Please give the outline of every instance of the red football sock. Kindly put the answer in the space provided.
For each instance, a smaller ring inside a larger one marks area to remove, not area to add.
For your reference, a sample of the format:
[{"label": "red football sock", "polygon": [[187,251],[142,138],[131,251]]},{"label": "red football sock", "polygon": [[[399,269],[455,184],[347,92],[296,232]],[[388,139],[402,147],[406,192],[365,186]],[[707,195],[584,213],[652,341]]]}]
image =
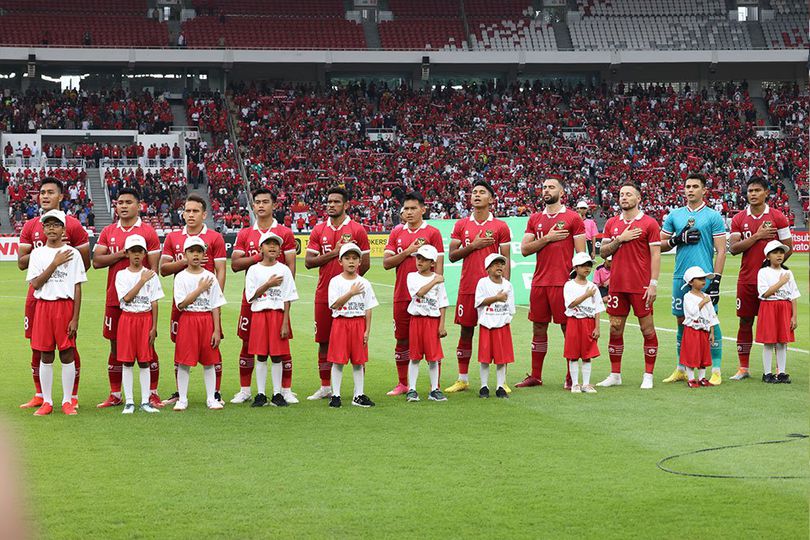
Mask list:
[{"label": "red football sock", "polygon": [[239,357],[239,364],[240,386],[246,388],[251,386],[251,383],[255,360],[254,356],[248,353],[248,343],[244,340]]},{"label": "red football sock", "polygon": [[153,347],[152,353],[153,355],[153,360],[149,363],[150,375],[150,389],[152,393],[156,393],[158,388],[160,368],[159,367],[159,358],[156,352]]},{"label": "red football sock", "polygon": [[546,356],[548,348],[548,335],[536,338],[534,338],[531,343],[531,376],[539,380],[542,380],[542,374],[545,356]]},{"label": "red football sock", "polygon": [[110,353],[108,357],[108,376],[111,393],[121,393],[122,371],[122,364],[117,361],[117,355]]},{"label": "red football sock", "polygon": [[608,349],[611,366],[611,373],[621,374],[621,364],[624,347],[623,340],[623,335],[617,335],[611,334],[609,337],[609,345]]},{"label": "red football sock", "polygon": [[222,364],[221,362],[215,365],[215,379],[216,377],[215,388],[216,392],[220,392],[221,387],[222,371]]},{"label": "red football sock", "polygon": [[291,389],[293,368],[291,355],[282,355],[282,389],[288,390]]},{"label": "red football sock", "polygon": [[74,385],[73,387],[72,396],[78,396],[81,362],[80,357],[78,349],[74,348],[74,354],[75,374]]},{"label": "red football sock", "polygon": [[321,386],[331,386],[331,364],[327,360],[327,354],[319,352],[318,355],[318,366],[321,383]]},{"label": "red football sock", "polygon": [[408,382],[409,350],[407,345],[397,345],[395,347],[394,357],[396,366],[399,384],[407,386]]},{"label": "red football sock", "polygon": [[750,353],[752,347],[753,335],[753,325],[749,325],[743,326],[741,325],[738,330],[737,337],[737,349],[740,368],[743,369],[748,370]]},{"label": "red football sock", "polygon": [[40,351],[32,350],[32,356],[31,363],[32,375],[35,387],[36,394],[41,395],[42,393],[41,385],[39,375],[39,369],[40,365],[41,355]]},{"label": "red football sock", "polygon": [[460,375],[467,375],[468,373],[470,360],[472,355],[472,339],[467,339],[460,337],[458,342],[457,349],[458,367]]},{"label": "red football sock", "polygon": [[654,330],[650,335],[644,335],[644,349],[645,369],[645,373],[653,374],[653,372],[657,356],[658,348],[658,342],[657,335]]}]

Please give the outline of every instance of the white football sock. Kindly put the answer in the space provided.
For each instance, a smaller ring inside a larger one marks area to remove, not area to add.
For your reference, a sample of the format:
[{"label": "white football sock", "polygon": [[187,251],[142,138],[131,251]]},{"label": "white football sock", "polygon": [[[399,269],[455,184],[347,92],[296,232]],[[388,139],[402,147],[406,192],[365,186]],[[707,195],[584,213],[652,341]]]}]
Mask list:
[{"label": "white football sock", "polygon": [[147,367],[139,368],[139,379],[141,390],[141,404],[149,403],[150,395],[152,393],[150,389],[151,377],[150,369],[147,364]]},{"label": "white football sock", "polygon": [[489,363],[480,363],[479,365],[481,385],[481,388],[488,387]]},{"label": "white football sock", "polygon": [[190,376],[190,366],[184,365],[178,365],[177,378],[177,387],[180,401],[184,402],[188,402],[188,392]]},{"label": "white football sock", "polygon": [[776,355],[777,373],[781,374],[786,372],[786,363],[787,343],[777,343],[775,347],[776,349]]},{"label": "white football sock", "polygon": [[342,364],[333,363],[331,370],[331,385],[333,397],[334,396],[340,397],[341,389],[343,366]]},{"label": "white football sock", "polygon": [[408,384],[409,390],[416,390],[416,386],[419,374],[420,362],[411,360],[409,363],[408,370]]},{"label": "white football sock", "polygon": [[503,388],[505,384],[507,368],[507,364],[500,364],[496,366],[496,379],[498,388]]},{"label": "white football sock", "polygon": [[700,368],[698,371],[698,380],[704,379],[705,377],[706,369],[704,368]]},{"label": "white football sock", "polygon": [[52,395],[53,375],[53,364],[47,364],[40,362],[40,380],[44,402],[52,405],[53,403]]},{"label": "white football sock", "polygon": [[206,392],[206,403],[214,401],[215,397],[215,385],[216,377],[215,368],[214,364],[209,366],[203,366],[203,371],[204,381]]},{"label": "white football sock", "polygon": [[688,378],[688,380],[694,380],[694,369],[690,367],[685,367],[685,372]]},{"label": "white football sock", "polygon": [[468,374],[459,374],[458,379],[459,380],[465,383],[469,383],[469,378]]},{"label": "white football sock", "polygon": [[581,366],[582,380],[582,385],[590,385],[591,370],[592,364],[590,361],[583,361]]},{"label": "white football sock", "polygon": [[246,394],[250,394],[251,392],[251,387],[240,387],[240,391]]},{"label": "white football sock", "polygon": [[356,397],[364,394],[364,369],[362,364],[360,365],[352,365],[353,372],[354,388],[354,397]]},{"label": "white football sock", "polygon": [[125,404],[134,404],[133,391],[133,378],[134,380],[133,371],[133,366],[127,365],[122,365],[122,385],[123,393],[125,400]]},{"label": "white football sock", "polygon": [[573,385],[579,385],[579,360],[570,360],[568,363],[572,384]]},{"label": "white football sock", "polygon": [[773,346],[770,344],[763,344],[763,358],[762,356],[763,363],[763,374],[772,373],[772,368]]},{"label": "white football sock", "polygon": [[283,366],[282,362],[272,362],[271,369],[271,375],[273,390],[273,395],[281,393],[281,380],[282,376]]},{"label": "white football sock", "polygon": [[428,362],[429,374],[431,389],[431,391],[439,389],[439,362],[437,361],[435,362]]},{"label": "white football sock", "polygon": [[267,376],[268,372],[267,361],[261,361],[257,360],[255,363],[255,375],[257,387],[257,394],[262,394],[266,395],[266,384]]},{"label": "white football sock", "polygon": [[62,376],[63,398],[62,403],[71,403],[72,393],[75,380],[76,371],[74,361],[69,363],[63,363],[61,371]]}]

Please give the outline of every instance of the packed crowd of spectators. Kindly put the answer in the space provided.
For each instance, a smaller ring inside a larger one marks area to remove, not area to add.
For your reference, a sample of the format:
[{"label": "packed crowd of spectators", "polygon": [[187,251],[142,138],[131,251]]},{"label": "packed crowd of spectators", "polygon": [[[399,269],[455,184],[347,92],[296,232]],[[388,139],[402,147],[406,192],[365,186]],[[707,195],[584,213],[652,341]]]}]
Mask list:
[{"label": "packed crowd of spectators", "polygon": [[122,160],[137,161],[142,167],[151,166],[173,167],[182,160],[182,150],[176,142],[172,147],[165,143],[159,146],[153,143],[147,148],[141,143],[120,144],[114,143],[43,144],[40,151],[35,141],[30,145],[18,141],[14,145],[10,139],[3,150],[5,158],[16,157],[22,166],[45,166],[49,163],[55,163],[62,167],[66,167],[71,159],[84,159],[87,166],[93,167],[106,166],[113,163],[118,163]]},{"label": "packed crowd of spectators", "polygon": [[227,108],[225,100],[221,93],[215,93],[197,94],[187,97],[186,102],[187,118],[189,125],[198,127],[200,132],[205,133],[210,133],[214,136],[218,136],[228,132],[227,121]]},{"label": "packed crowd of spectators", "polygon": [[801,91],[796,83],[773,89],[768,89],[765,93],[771,124],[780,127],[786,140],[785,148],[777,158],[775,166],[781,171],[785,177],[792,178],[794,182],[806,215],[810,215],[810,185],[808,181],[808,161],[807,136],[810,129],[810,120],[808,116],[810,109],[810,94]]},{"label": "packed crowd of spectators", "polygon": [[[187,180],[182,169],[172,168],[163,168],[154,173],[145,171],[139,167],[132,169],[120,169],[113,167],[105,170],[103,177],[111,201],[115,200],[120,190],[125,187],[133,187],[141,193],[141,207],[140,212],[143,220],[153,225],[156,229],[179,228],[182,224],[181,218],[182,204],[188,192]],[[112,204],[113,219],[117,219],[114,204]]]}]

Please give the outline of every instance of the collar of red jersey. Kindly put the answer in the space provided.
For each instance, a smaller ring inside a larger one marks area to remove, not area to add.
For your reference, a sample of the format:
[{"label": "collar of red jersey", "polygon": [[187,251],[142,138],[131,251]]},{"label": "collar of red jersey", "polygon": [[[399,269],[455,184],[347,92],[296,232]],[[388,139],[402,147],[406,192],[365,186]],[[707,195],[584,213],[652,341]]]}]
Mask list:
[{"label": "collar of red jersey", "polygon": [[644,215],[644,211],[640,211],[638,215],[636,217],[629,221],[626,221],[623,216],[620,215],[620,217],[621,221],[625,223],[629,223],[633,221],[637,221],[641,219]]},{"label": "collar of red jersey", "polygon": [[767,203],[763,212],[760,216],[756,216],[752,214],[750,205],[746,206],[746,211],[747,215],[753,217],[754,219],[758,219],[765,215],[769,213],[770,209],[769,205]]},{"label": "collar of red jersey", "polygon": [[336,231],[340,229],[346,225],[351,221],[351,218],[347,215],[346,215],[343,222],[336,228],[332,226],[331,220],[327,217],[326,223],[328,227]]},{"label": "collar of red jersey", "polygon": [[[485,223],[493,220],[494,218],[493,214],[490,212],[488,215],[487,219],[480,223],[484,223]],[[478,223],[475,219],[474,217],[474,213],[471,213],[469,219],[469,220],[473,222]]]},{"label": "collar of red jersey", "polygon": [[406,230],[410,232],[416,232],[416,231],[425,229],[428,225],[426,221],[423,220],[421,225],[415,229],[410,229],[409,225],[406,223],[403,224],[405,229]]},{"label": "collar of red jersey", "polygon": [[[208,232],[207,225],[204,224],[203,227],[200,232],[197,236],[205,234]],[[182,230],[182,234],[188,236],[187,227],[188,226],[184,226]]]},{"label": "collar of red jersey", "polygon": [[[271,221],[270,227],[266,230],[270,230],[278,226],[278,223],[276,219],[273,219],[272,223]],[[262,232],[258,225],[258,221],[256,221],[253,226],[252,228],[257,231]]]},{"label": "collar of red jersey", "polygon": [[[131,229],[135,227],[139,227],[142,225],[142,221],[140,217],[139,217],[132,227],[128,228]],[[125,229],[121,224],[120,218],[116,224],[117,227],[121,229]]]},{"label": "collar of red jersey", "polygon": [[[557,212],[553,214],[555,216],[566,212],[566,208],[563,204]],[[549,213],[547,207],[545,207],[542,212],[545,216],[550,216],[553,215]]]}]

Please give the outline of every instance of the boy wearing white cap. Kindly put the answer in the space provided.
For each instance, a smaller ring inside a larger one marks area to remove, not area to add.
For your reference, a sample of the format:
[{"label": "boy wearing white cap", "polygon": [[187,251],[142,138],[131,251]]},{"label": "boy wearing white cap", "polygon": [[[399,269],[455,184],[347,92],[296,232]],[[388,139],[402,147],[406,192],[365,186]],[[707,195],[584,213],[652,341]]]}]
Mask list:
[{"label": "boy wearing white cap", "polygon": [[128,268],[117,273],[115,279],[115,286],[122,313],[119,320],[116,337],[118,361],[122,363],[122,386],[125,403],[123,414],[132,414],[135,410],[133,391],[133,368],[136,360],[139,366],[139,379],[141,390],[141,410],[148,413],[158,413],[159,409],[150,404],[150,363],[154,358],[154,344],[157,334],[158,302],[164,295],[160,282],[155,272],[144,267],[143,263],[147,255],[147,246],[145,238],[139,235],[133,235],[126,238],[124,248],[129,264]]},{"label": "boy wearing white cap", "polygon": [[[600,313],[606,310],[598,286],[586,280],[593,267],[593,261],[588,253],[581,252],[575,254],[572,259],[572,278],[564,285],[563,294],[566,309],[565,314],[567,318],[564,346],[564,357],[567,361],[572,380],[571,393],[596,393],[595,388],[590,384],[591,368],[591,360],[601,355],[597,343],[600,333]],[[579,384],[580,358],[582,362],[582,385]]]},{"label": "boy wearing white cap", "polygon": [[52,396],[54,349],[58,349],[62,370],[63,401],[62,410],[67,415],[76,415],[76,410],[71,398],[76,373],[74,359],[75,340],[78,327],[81,302],[81,283],[87,281],[85,270],[79,252],[74,248],[66,245],[63,240],[66,218],[64,211],[50,210],[40,217],[47,240],[45,245],[34,249],[30,256],[26,279],[34,290],[34,296],[37,300],[31,339],[31,349],[41,352],[40,367],[40,379],[44,401],[33,415],[43,416],[51,413],[53,408]]},{"label": "boy wearing white cap", "polygon": [[368,342],[371,326],[371,311],[378,303],[370,282],[358,274],[363,254],[359,246],[353,243],[347,243],[341,246],[339,253],[339,262],[343,270],[341,274],[333,277],[328,284],[328,301],[333,317],[329,338],[327,361],[331,363],[331,375],[332,395],[329,406],[336,408],[341,407],[341,389],[343,366],[352,362],[354,384],[354,395],[352,405],[363,407],[371,407],[376,404],[364,393],[364,365],[368,360]]},{"label": "boy wearing white cap", "polygon": [[221,330],[220,307],[226,303],[225,299],[214,274],[202,267],[206,246],[203,240],[198,236],[190,236],[184,241],[183,251],[188,264],[186,269],[176,274],[174,282],[174,301],[181,313],[176,339],[175,362],[178,366],[177,382],[179,398],[174,407],[175,411],[184,411],[188,405],[188,390],[191,367],[199,363],[203,365],[208,408],[214,410],[222,409],[223,405],[215,399],[215,367],[221,360],[219,345],[221,338]]},{"label": "boy wearing white cap", "polygon": [[288,406],[282,392],[282,378],[283,360],[290,355],[290,341],[292,334],[290,323],[290,305],[298,296],[292,272],[287,266],[278,262],[283,239],[273,232],[267,231],[260,237],[259,246],[262,257],[260,262],[249,267],[246,273],[245,296],[251,307],[251,329],[248,345],[248,354],[256,356],[257,362],[255,366],[258,393],[251,406],[260,407],[267,405],[268,401],[266,395],[267,361],[268,355],[272,362],[271,374],[273,393],[270,403],[274,406]]},{"label": "boy wearing white cap", "polygon": [[[692,289],[683,296],[684,326],[680,349],[679,362],[685,369],[688,387],[692,388],[713,386],[705,377],[706,368],[712,365],[711,345],[715,338],[714,327],[720,323],[713,306],[710,296],[703,292],[707,279],[714,279],[714,273],[704,271],[700,266],[691,266],[684,272],[682,289],[688,288]],[[697,377],[693,370],[698,369]]]},{"label": "boy wearing white cap", "polygon": [[407,289],[412,298],[406,310],[410,316],[408,340],[409,345],[408,390],[406,394],[407,401],[412,402],[420,401],[415,386],[418,378],[420,361],[424,358],[428,362],[430,381],[429,401],[447,401],[439,387],[439,363],[443,358],[443,352],[440,340],[448,334],[445,328],[445,312],[449,302],[444,284],[443,276],[434,272],[434,266],[439,258],[438,250],[433,245],[424,244],[415,251],[416,271],[409,273],[406,279]]},{"label": "boy wearing white cap", "polygon": [[475,291],[475,304],[480,328],[478,350],[478,359],[480,366],[481,387],[479,393],[480,398],[489,398],[490,394],[488,386],[489,364],[496,363],[497,390],[495,395],[500,398],[509,398],[505,389],[506,369],[507,365],[514,362],[514,353],[511,334],[510,322],[516,310],[513,289],[510,282],[504,278],[504,271],[508,261],[506,257],[498,253],[492,253],[486,257],[484,264],[487,276],[478,281]]}]

